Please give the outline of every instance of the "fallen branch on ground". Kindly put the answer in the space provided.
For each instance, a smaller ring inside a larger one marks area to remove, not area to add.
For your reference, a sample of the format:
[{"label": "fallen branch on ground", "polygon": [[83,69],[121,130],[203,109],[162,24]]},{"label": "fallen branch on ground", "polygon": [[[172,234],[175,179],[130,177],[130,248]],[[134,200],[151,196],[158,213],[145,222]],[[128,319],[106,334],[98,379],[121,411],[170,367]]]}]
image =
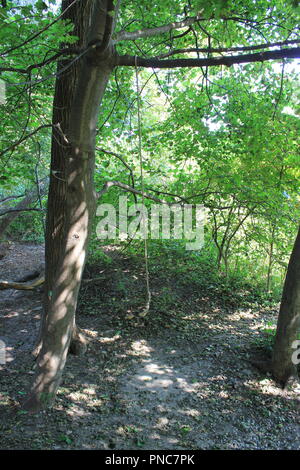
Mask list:
[{"label": "fallen branch on ground", "polygon": [[43,284],[45,279],[43,275],[31,282],[22,282],[6,281],[0,280],[0,290],[10,289],[23,290],[32,290],[37,287]]}]

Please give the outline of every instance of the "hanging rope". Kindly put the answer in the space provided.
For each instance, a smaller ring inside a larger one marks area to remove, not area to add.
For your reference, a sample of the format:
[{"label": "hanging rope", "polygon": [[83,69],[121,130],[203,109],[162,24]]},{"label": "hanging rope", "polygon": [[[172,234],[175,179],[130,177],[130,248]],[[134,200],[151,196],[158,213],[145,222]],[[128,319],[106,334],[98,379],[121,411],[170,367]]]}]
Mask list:
[{"label": "hanging rope", "polygon": [[[137,61],[137,55],[135,58],[136,90],[137,94],[137,104],[138,126],[138,149],[140,169],[141,186],[142,198],[142,203],[144,207],[144,187],[143,170],[142,147],[142,139],[141,126],[142,128],[141,120],[140,97],[140,92],[138,72]],[[145,264],[146,280],[147,298],[145,307],[139,315],[141,317],[145,317],[148,313],[150,308],[151,298],[150,284],[149,280],[148,257],[148,248],[147,235],[144,239],[144,252]],[[142,212],[142,217],[141,219],[142,225],[145,229],[145,221],[144,212]]]}]

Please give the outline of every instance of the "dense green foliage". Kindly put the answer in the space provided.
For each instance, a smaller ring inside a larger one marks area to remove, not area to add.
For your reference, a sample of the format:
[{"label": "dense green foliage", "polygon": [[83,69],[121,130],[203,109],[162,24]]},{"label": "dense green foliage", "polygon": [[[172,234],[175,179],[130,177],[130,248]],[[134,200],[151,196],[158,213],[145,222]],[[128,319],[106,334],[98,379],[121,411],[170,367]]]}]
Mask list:
[{"label": "dense green foliage", "polygon": [[[172,202],[181,200],[206,206],[205,245],[201,254],[194,254],[193,263],[201,265],[208,258],[225,279],[240,279],[278,295],[299,221],[299,182],[300,170],[299,147],[299,89],[297,61],[285,60],[239,66],[167,70],[144,70],[140,72],[142,123],[143,166],[146,191]],[[46,62],[59,51],[60,42],[73,44],[72,25],[56,20],[58,2],[14,2],[0,12],[2,53],[1,77],[6,83],[6,103],[0,106],[2,127],[0,171],[0,197],[23,192],[47,174],[50,160],[51,111],[56,66],[55,61]],[[168,1],[151,3],[144,1],[123,1],[117,31],[131,31],[155,27],[199,14],[203,17],[198,29],[188,28],[134,41],[117,43],[119,54],[186,57],[182,51],[175,54],[174,49],[250,47],[256,45],[296,39],[299,9],[294,2],[280,0],[238,1]],[[132,174],[137,189],[141,186],[138,149],[137,93],[135,83],[135,71],[130,68],[117,68],[109,84],[99,119],[97,148],[116,153],[119,157],[98,150],[95,183],[99,191],[106,181],[115,180],[132,185]],[[27,212],[10,227],[9,236],[22,239],[41,239],[43,214]],[[103,198],[104,202],[116,203],[120,190],[113,187]],[[92,242],[90,253],[99,247],[96,237]],[[27,69],[27,73],[20,73],[14,69]],[[33,234],[27,233],[30,226],[34,227]],[[133,246],[139,251],[141,246],[138,242]],[[197,57],[197,53],[190,52],[189,57]],[[43,67],[32,65],[45,63]]]}]

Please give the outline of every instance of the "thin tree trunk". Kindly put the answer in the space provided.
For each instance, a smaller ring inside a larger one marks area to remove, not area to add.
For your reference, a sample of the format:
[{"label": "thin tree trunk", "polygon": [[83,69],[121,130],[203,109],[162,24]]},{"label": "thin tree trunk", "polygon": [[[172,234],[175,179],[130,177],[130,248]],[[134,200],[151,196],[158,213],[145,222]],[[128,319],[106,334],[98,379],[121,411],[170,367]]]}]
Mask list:
[{"label": "thin tree trunk", "polygon": [[268,262],[267,279],[266,288],[267,292],[270,292],[271,283],[271,279],[273,263],[273,255],[274,247],[275,229],[275,225],[273,225],[271,233],[271,239],[269,253],[268,252],[269,257]]},{"label": "thin tree trunk", "polygon": [[297,368],[292,359],[294,351],[292,346],[298,335],[300,327],[300,227],[290,259],[284,285],[278,321],[272,360],[272,370],[275,380],[284,387],[290,378],[297,376]]},{"label": "thin tree trunk", "polygon": [[[53,119],[55,124],[59,124],[62,132],[53,136],[52,146],[51,172],[48,203],[46,237],[46,261],[44,311],[40,334],[40,341],[36,372],[31,392],[22,407],[33,412],[52,405],[60,382],[68,351],[73,337],[72,351],[78,349],[77,344],[83,340],[75,324],[75,316],[78,294],[85,262],[87,245],[96,205],[96,199],[93,183],[95,138],[99,107],[113,67],[112,50],[108,43],[104,52],[96,48],[82,59],[79,64],[59,77],[56,84]],[[75,4],[73,8],[68,10],[68,17],[75,23],[75,34],[79,36],[81,45],[87,46],[92,41],[105,42],[112,15],[106,14],[107,9],[112,10],[112,1],[89,0]],[[67,7],[72,1],[64,0],[63,8]]]}]

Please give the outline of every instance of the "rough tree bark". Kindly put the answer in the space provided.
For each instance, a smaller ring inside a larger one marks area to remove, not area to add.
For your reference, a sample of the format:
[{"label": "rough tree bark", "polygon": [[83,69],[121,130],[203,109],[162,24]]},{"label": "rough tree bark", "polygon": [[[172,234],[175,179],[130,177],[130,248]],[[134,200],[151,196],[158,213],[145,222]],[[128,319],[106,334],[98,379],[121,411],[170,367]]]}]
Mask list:
[{"label": "rough tree bark", "polygon": [[[67,354],[73,337],[71,349],[76,352],[81,349],[82,338],[75,324],[75,315],[78,293],[85,262],[87,245],[90,229],[96,206],[96,200],[93,183],[95,138],[99,107],[109,78],[113,68],[113,48],[110,41],[112,30],[112,18],[113,2],[109,0],[89,0],[75,3],[73,7],[65,10],[73,1],[63,0],[62,7],[66,12],[65,18],[72,21],[81,46],[95,45],[77,64],[59,74],[56,83],[54,103],[53,123],[59,126],[61,132],[54,134],[52,142],[51,169],[46,229],[45,282],[44,312],[41,324],[36,372],[31,390],[23,405],[24,410],[37,411],[52,405],[59,385]],[[59,71],[65,67],[66,62],[59,65]]]},{"label": "rough tree bark", "polygon": [[300,227],[298,233],[290,259],[284,285],[278,321],[272,360],[272,370],[275,380],[284,387],[290,378],[297,377],[297,367],[292,360],[292,356],[295,351],[292,346],[298,335],[300,330]]}]

